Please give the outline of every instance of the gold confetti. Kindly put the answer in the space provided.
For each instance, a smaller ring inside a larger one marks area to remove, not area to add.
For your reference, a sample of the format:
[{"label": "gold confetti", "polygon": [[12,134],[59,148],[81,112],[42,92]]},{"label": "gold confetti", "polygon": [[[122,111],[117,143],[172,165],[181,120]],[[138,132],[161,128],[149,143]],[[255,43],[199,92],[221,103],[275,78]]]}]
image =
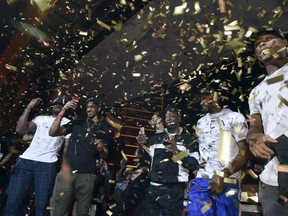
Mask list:
[{"label": "gold confetti", "polygon": [[196,14],[198,14],[201,10],[200,4],[199,1],[196,1],[194,5],[195,13]]},{"label": "gold confetti", "polygon": [[240,178],[242,180],[244,180],[245,179],[247,175],[246,172],[242,172],[242,174]]},{"label": "gold confetti", "polygon": [[213,94],[213,102],[217,102],[218,100],[218,94],[219,93],[215,92]]},{"label": "gold confetti", "polygon": [[85,31],[81,31],[80,30],[79,35],[83,36],[87,36],[88,34],[89,33]]},{"label": "gold confetti", "polygon": [[227,192],[225,194],[226,197],[232,196],[236,194],[237,194],[238,191],[236,189],[232,189]]},{"label": "gold confetti", "polygon": [[131,76],[136,77],[141,77],[141,73],[137,72],[135,72],[131,74],[133,75]]},{"label": "gold confetti", "polygon": [[257,29],[250,26],[249,28],[248,26],[248,30],[245,35],[246,38],[250,38],[252,34],[257,32]]},{"label": "gold confetti", "polygon": [[134,60],[137,62],[142,60],[143,56],[140,54],[134,56]]},{"label": "gold confetti", "polygon": [[128,161],[128,159],[126,155],[123,150],[121,150],[121,153],[122,157],[126,160],[124,161]]},{"label": "gold confetti", "polygon": [[247,200],[248,202],[254,205],[257,205],[258,203],[258,196],[253,196],[255,197],[249,197]]},{"label": "gold confetti", "polygon": [[224,177],[225,175],[226,174],[222,171],[217,170],[216,169],[215,174],[221,177]]},{"label": "gold confetti", "polygon": [[150,150],[146,147],[148,146],[142,146],[143,150],[147,152],[149,154],[150,154]]},{"label": "gold confetti", "polygon": [[120,0],[120,4],[124,5],[128,5],[127,4],[126,0]]},{"label": "gold confetti", "polygon": [[254,179],[258,179],[258,175],[252,170],[250,169],[246,171],[248,172],[247,173]]},{"label": "gold confetti", "polygon": [[204,31],[204,29],[200,23],[196,23],[196,26],[201,33],[205,32]]},{"label": "gold confetti", "polygon": [[109,216],[113,215],[113,214],[109,209],[108,211],[107,209],[106,214]]},{"label": "gold confetti", "polygon": [[97,24],[99,25],[105,29],[109,30],[110,31],[111,31],[111,27],[105,23],[99,20],[97,20]]},{"label": "gold confetti", "polygon": [[188,156],[188,152],[186,151],[182,151],[177,154],[173,155],[172,160],[175,162],[181,161],[182,159]]},{"label": "gold confetti", "polygon": [[195,125],[194,125],[191,127],[195,130],[195,134],[198,136],[202,133],[201,129],[200,129]]},{"label": "gold confetti", "polygon": [[159,162],[161,163],[170,161],[168,160],[170,159],[166,158],[162,160]]},{"label": "gold confetti", "polygon": [[50,1],[40,0],[41,1],[37,0],[30,0],[30,4],[33,5],[34,5],[34,2],[38,7],[42,12],[43,12],[47,10],[51,7]]},{"label": "gold confetti", "polygon": [[229,25],[224,25],[224,29],[225,31],[229,31],[240,30],[240,27],[237,20],[235,21],[234,21],[228,24]]},{"label": "gold confetti", "polygon": [[283,13],[283,11],[281,7],[282,6],[279,6],[274,9],[273,10],[274,14],[275,13],[274,17],[281,17]]},{"label": "gold confetti", "polygon": [[238,136],[240,137],[242,135],[240,126],[236,125],[233,125],[233,128],[237,135]]},{"label": "gold confetti", "polygon": [[287,107],[288,105],[288,101],[283,97],[279,94],[278,97],[282,103],[284,103]]},{"label": "gold confetti", "polygon": [[110,205],[109,208],[112,209],[116,207],[117,206],[115,202],[114,204]]},{"label": "gold confetti", "polygon": [[109,179],[108,183],[109,181],[109,184],[115,184],[115,181],[111,179]]},{"label": "gold confetti", "polygon": [[[220,135],[219,146],[218,153],[218,157],[222,164],[223,162],[224,166],[226,166],[230,163],[229,162],[231,155],[230,156],[231,148],[232,136],[230,131],[225,130],[221,130]],[[221,129],[221,122],[219,122],[219,126]]]},{"label": "gold confetti", "polygon": [[[203,37],[200,38],[196,40],[201,44],[199,45],[203,46],[201,47],[205,49],[207,47],[205,43],[205,41]],[[204,30],[204,29],[203,28],[203,30]]]},{"label": "gold confetti", "polygon": [[132,11],[136,10],[135,9],[135,7],[133,3],[131,2],[130,1],[129,5]]},{"label": "gold confetti", "polygon": [[182,5],[178,6],[177,5],[174,9],[173,15],[179,15],[184,13],[184,10],[187,6],[187,2],[184,2]]},{"label": "gold confetti", "polygon": [[5,68],[7,68],[9,70],[17,72],[17,67],[14,66],[9,64],[5,64]]},{"label": "gold confetti", "polygon": [[224,178],[224,183],[235,184],[237,184],[237,179],[228,178]]},{"label": "gold confetti", "polygon": [[205,204],[201,209],[202,214],[204,214],[211,208],[212,204],[211,202],[207,202],[209,203],[205,203]]},{"label": "gold confetti", "polygon": [[252,101],[256,99],[257,95],[258,94],[254,94],[249,97],[249,101]]}]

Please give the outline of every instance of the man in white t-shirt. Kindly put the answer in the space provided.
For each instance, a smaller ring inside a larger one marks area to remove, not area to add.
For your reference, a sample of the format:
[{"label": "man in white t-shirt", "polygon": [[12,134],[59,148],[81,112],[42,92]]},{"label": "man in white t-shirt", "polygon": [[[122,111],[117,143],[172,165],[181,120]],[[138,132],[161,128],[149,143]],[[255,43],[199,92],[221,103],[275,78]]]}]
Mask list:
[{"label": "man in white t-shirt", "polygon": [[[55,179],[57,172],[57,154],[64,140],[64,136],[54,137],[49,136],[49,130],[53,122],[63,106],[65,100],[61,98],[57,98],[54,102],[52,108],[52,115],[40,115],[36,117],[31,121],[28,122],[28,118],[31,110],[42,101],[40,98],[33,98],[17,122],[16,132],[21,135],[35,130],[35,133],[33,139],[30,145],[27,149],[17,160],[13,171],[11,177],[7,191],[7,201],[5,209],[5,216],[20,216],[24,199],[28,189],[34,182],[36,216],[46,216],[51,215],[47,209],[48,204],[49,206],[49,200],[52,193]],[[62,119],[62,125],[69,121],[66,117]]]},{"label": "man in white t-shirt", "polygon": [[190,186],[188,207],[188,216],[201,215],[222,215],[224,216],[233,215],[237,216],[239,212],[239,206],[240,202],[239,198],[240,186],[241,169],[245,168],[248,158],[248,153],[249,147],[245,140],[246,134],[248,130],[247,124],[245,118],[242,114],[220,106],[218,101],[217,92],[210,88],[206,88],[201,90],[201,105],[206,115],[199,119],[197,123],[196,133],[198,137],[200,157],[200,168],[195,179],[191,182]]},{"label": "man in white t-shirt", "polygon": [[259,195],[260,202],[262,205],[264,215],[287,215],[288,207],[287,198],[283,197],[282,202],[279,202],[278,179],[278,170],[279,162],[276,157],[271,158],[275,154],[272,149],[267,146],[267,144],[277,148],[278,141],[276,139],[282,135],[288,134],[288,84],[288,69],[287,46],[287,41],[281,30],[277,28],[261,29],[251,35],[250,40],[254,46],[257,59],[264,64],[267,72],[266,78],[251,91],[249,98],[249,105],[251,118],[250,121],[250,128],[246,139],[250,146],[251,152],[257,157],[267,159],[268,162],[260,176]]}]

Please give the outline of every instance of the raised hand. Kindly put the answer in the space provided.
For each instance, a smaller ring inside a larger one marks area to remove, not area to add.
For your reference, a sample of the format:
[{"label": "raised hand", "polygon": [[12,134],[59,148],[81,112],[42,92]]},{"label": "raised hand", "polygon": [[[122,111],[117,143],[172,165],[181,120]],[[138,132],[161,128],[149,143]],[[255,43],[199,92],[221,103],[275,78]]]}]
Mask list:
[{"label": "raised hand", "polygon": [[28,109],[32,109],[37,105],[39,105],[42,101],[42,99],[40,98],[35,98],[31,100],[27,107]]},{"label": "raised hand", "polygon": [[136,138],[137,143],[140,147],[146,144],[147,143],[147,139],[148,139],[146,135],[144,134],[139,134]]},{"label": "raised hand", "polygon": [[62,109],[62,110],[66,110],[65,111],[69,109],[71,109],[75,110],[77,106],[77,102],[75,100],[71,100],[67,102]]}]

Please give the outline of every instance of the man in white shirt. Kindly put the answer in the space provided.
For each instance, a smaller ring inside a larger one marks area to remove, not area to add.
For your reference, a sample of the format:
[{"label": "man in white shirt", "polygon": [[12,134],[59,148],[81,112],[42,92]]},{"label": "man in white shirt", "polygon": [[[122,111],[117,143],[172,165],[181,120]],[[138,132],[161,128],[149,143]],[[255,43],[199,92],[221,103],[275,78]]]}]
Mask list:
[{"label": "man in white shirt", "polygon": [[[55,179],[57,172],[57,154],[64,140],[64,136],[54,137],[49,136],[49,130],[54,120],[64,104],[64,99],[58,98],[54,101],[52,108],[52,115],[40,115],[36,117],[31,121],[28,122],[30,111],[42,101],[40,98],[33,98],[17,122],[16,132],[22,135],[35,130],[35,133],[33,139],[30,145],[27,149],[17,160],[13,171],[11,177],[7,191],[7,201],[5,209],[5,216],[20,216],[24,198],[30,186],[34,183],[36,216],[46,216],[50,215],[49,211],[46,209],[49,204],[49,200],[52,193]],[[61,123],[64,124],[70,121],[66,118],[63,118]]]},{"label": "man in white shirt", "polygon": [[241,113],[235,112],[229,109],[223,109],[219,104],[217,94],[214,90],[210,88],[202,89],[200,98],[203,111],[207,114],[198,120],[197,125],[196,133],[198,137],[200,157],[200,168],[197,173],[197,177],[192,181],[190,185],[188,208],[188,216],[201,215],[222,215],[224,216],[233,215],[237,216],[239,212],[239,206],[240,202],[239,197],[241,169],[245,168],[248,158],[248,153],[249,147],[245,140],[246,134],[248,130],[245,118]]},{"label": "man in white shirt", "polygon": [[267,159],[268,162],[260,176],[259,195],[260,202],[262,205],[264,215],[287,215],[288,209],[287,197],[282,197],[284,202],[278,202],[279,195],[278,186],[278,170],[279,162],[276,157],[270,158],[275,154],[272,149],[267,146],[267,144],[271,145],[277,148],[277,138],[283,134],[287,136],[288,132],[288,106],[287,102],[288,88],[288,69],[287,46],[287,41],[281,30],[277,28],[261,29],[252,35],[250,40],[254,46],[257,59],[264,64],[267,72],[266,78],[251,91],[249,99],[250,117],[250,128],[246,139],[250,146],[251,152],[257,157]]}]

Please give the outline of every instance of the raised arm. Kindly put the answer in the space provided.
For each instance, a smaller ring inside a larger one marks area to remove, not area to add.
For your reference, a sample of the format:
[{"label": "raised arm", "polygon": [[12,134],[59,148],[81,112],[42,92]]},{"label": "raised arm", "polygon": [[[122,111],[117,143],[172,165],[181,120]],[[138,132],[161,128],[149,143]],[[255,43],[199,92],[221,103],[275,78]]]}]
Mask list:
[{"label": "raised arm", "polygon": [[274,139],[269,136],[264,134],[263,129],[262,123],[262,119],[260,114],[253,114],[252,116],[251,114],[250,124],[250,128],[247,134],[246,140],[249,144],[250,148],[250,150],[254,156],[266,159],[273,155],[275,153],[265,144],[272,143],[277,143],[277,140]]},{"label": "raised arm", "polygon": [[61,121],[66,111],[71,108],[72,109],[76,109],[77,103],[75,101],[71,100],[72,101],[68,101],[61,110],[52,124],[50,129],[49,131],[49,135],[53,137],[54,136],[58,136],[65,135],[66,133],[66,128],[62,126],[61,125]]},{"label": "raised arm", "polygon": [[38,98],[33,98],[25,109],[18,121],[17,124],[16,128],[16,132],[21,135],[22,135],[35,130],[36,129],[36,125],[34,122],[30,121],[28,123],[28,118],[31,110],[37,105],[40,103],[41,103],[42,99]]}]

